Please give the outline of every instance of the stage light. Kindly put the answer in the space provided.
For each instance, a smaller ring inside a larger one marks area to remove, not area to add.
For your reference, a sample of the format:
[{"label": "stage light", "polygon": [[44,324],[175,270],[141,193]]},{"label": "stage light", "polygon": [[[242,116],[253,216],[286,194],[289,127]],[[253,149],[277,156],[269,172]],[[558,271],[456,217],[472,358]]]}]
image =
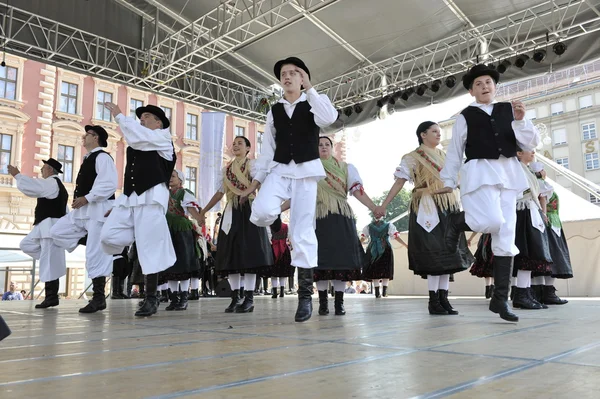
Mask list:
[{"label": "stage light", "polygon": [[401,96],[402,100],[407,101],[414,92],[414,90],[412,87],[405,90],[404,91]]},{"label": "stage light", "polygon": [[529,58],[530,57],[525,54],[521,54],[520,57],[519,55],[515,61],[515,66],[518,68],[522,69],[525,65],[529,59]]},{"label": "stage light", "polygon": [[512,65],[510,61],[509,60],[505,60],[501,62],[498,67],[497,70],[500,74],[504,74],[510,67]]},{"label": "stage light", "polygon": [[441,87],[442,83],[442,81],[438,79],[433,82],[432,83],[430,88],[433,93],[434,91],[434,93],[439,91]]},{"label": "stage light", "polygon": [[566,44],[565,44],[561,42],[557,42],[553,47],[553,51],[555,54],[560,56],[560,55],[564,54],[567,48]]},{"label": "stage light", "polygon": [[362,106],[359,104],[355,104],[354,107],[354,111],[356,114],[360,114],[363,110]]},{"label": "stage light", "polygon": [[395,95],[389,98],[388,103],[389,105],[394,106],[396,102],[395,97]]},{"label": "stage light", "polygon": [[496,70],[497,68],[495,67],[497,66],[492,63],[491,63],[487,65],[488,68],[492,70]]},{"label": "stage light", "polygon": [[545,59],[546,55],[546,51],[547,50],[542,49],[534,51],[532,58],[534,61],[540,63]]},{"label": "stage light", "polygon": [[352,115],[353,111],[351,106],[349,106],[344,109],[344,114],[348,117],[350,117]]},{"label": "stage light", "polygon": [[454,87],[456,83],[456,79],[455,76],[448,76],[445,81],[445,83],[446,87],[451,88],[453,88]]},{"label": "stage light", "polygon": [[419,85],[416,91],[416,94],[419,96],[423,96],[427,90],[428,88],[429,87],[425,84],[423,83]]}]

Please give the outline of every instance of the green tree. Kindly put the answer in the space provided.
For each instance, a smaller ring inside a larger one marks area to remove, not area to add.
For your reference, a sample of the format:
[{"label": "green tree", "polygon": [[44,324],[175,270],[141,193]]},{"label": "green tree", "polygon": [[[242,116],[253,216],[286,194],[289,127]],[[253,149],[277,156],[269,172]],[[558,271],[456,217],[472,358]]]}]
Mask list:
[{"label": "green tree", "polygon": [[[390,220],[406,212],[409,208],[411,200],[411,192],[403,188],[390,203],[387,208],[386,220]],[[407,216],[393,223],[398,231],[408,231],[408,214]],[[380,197],[373,198],[373,202],[377,205],[382,204],[389,192],[387,189]],[[372,211],[370,213],[371,217],[373,217]]]}]

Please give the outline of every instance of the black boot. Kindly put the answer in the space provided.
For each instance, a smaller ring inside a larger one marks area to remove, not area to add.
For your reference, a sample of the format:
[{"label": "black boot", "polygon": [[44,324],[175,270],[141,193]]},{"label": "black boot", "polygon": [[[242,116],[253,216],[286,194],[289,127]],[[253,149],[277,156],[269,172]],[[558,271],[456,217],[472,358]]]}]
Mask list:
[{"label": "black boot", "polygon": [[263,277],[263,289],[264,295],[268,295],[271,293],[268,290],[268,277]]},{"label": "black boot", "polygon": [[149,274],[145,276],[145,282],[146,294],[144,302],[142,306],[135,314],[135,316],[145,317],[150,316],[156,313],[159,305],[159,301],[156,295],[157,288],[158,284],[158,272],[153,274]]},{"label": "black boot", "polygon": [[543,295],[542,299],[543,303],[550,305],[562,305],[568,303],[568,300],[566,300],[562,299],[556,295],[556,289],[554,286],[550,286],[544,285],[543,288]]},{"label": "black boot", "polygon": [[127,285],[127,289],[126,294],[127,298],[131,298],[132,296],[133,283],[132,282],[131,277],[129,277],[128,280]]},{"label": "black boot", "polygon": [[386,298],[387,296],[387,288],[388,288],[387,286],[383,286],[382,289],[382,297]]},{"label": "black boot", "polygon": [[511,301],[514,300],[515,295],[517,287],[513,285],[512,285],[510,289],[510,299]]},{"label": "black boot", "polygon": [[429,314],[432,315],[448,315],[448,313],[441,304],[440,301],[438,292],[434,291],[429,291],[429,302],[428,306]]},{"label": "black boot", "polygon": [[485,287],[485,297],[486,299],[490,299],[492,296],[492,286],[490,285]]},{"label": "black boot", "polygon": [[225,313],[233,313],[239,305],[240,299],[240,290],[231,290],[231,302],[229,306],[225,309]]},{"label": "black boot", "polygon": [[448,300],[448,290],[444,290],[440,289],[441,290],[438,290],[439,301],[442,307],[446,310],[449,315],[458,315],[459,313],[458,311],[454,310]]},{"label": "black boot", "polygon": [[188,291],[180,291],[179,294],[179,300],[177,304],[176,305],[175,310],[179,311],[186,310],[188,306],[188,298],[189,294]]},{"label": "black boot", "polygon": [[271,298],[276,299],[278,296],[278,291],[277,293],[278,289],[274,287],[272,289],[272,294]]},{"label": "black boot", "polygon": [[106,280],[105,276],[92,279],[93,287],[93,296],[86,306],[78,310],[81,313],[94,313],[98,311],[106,309],[105,290]]},{"label": "black boot", "polygon": [[531,286],[526,289],[527,291],[528,298],[537,305],[538,305],[543,309],[548,309],[548,306],[547,306],[543,304],[538,300],[537,299],[535,295],[534,289]]},{"label": "black boot", "polygon": [[330,293],[332,297],[336,297],[335,296],[334,286],[332,285],[330,288]]},{"label": "black boot", "polygon": [[180,291],[170,292],[170,299],[171,301],[169,305],[165,307],[165,310],[169,311],[176,310],[178,306],[180,299]]},{"label": "black boot", "polygon": [[58,295],[59,287],[59,280],[57,279],[51,281],[45,282],[45,299],[39,304],[35,305],[35,309],[44,309],[50,307],[59,306],[59,299]]},{"label": "black boot", "polygon": [[254,308],[254,302],[253,298],[254,296],[254,292],[252,291],[247,291],[244,296],[244,300],[242,304],[236,308],[235,312],[238,313],[246,313],[253,312]]},{"label": "black boot", "polygon": [[515,296],[513,302],[513,308],[530,309],[530,310],[543,309],[539,303],[535,302],[529,297],[527,288],[521,288],[517,287],[515,292]]},{"label": "black boot", "polygon": [[346,313],[344,306],[344,302],[343,298],[344,296],[344,292],[342,291],[336,291],[335,294],[334,309],[335,307],[335,315],[345,315]]},{"label": "black boot", "polygon": [[494,256],[493,263],[493,267],[494,281],[495,285],[489,307],[490,311],[500,315],[501,318],[507,321],[514,322],[518,322],[519,318],[511,310],[508,304],[508,294],[510,283],[510,276],[513,262],[513,258],[511,257]]},{"label": "black boot", "polygon": [[471,228],[466,224],[465,219],[465,214],[466,213],[462,212],[450,214],[450,223],[447,224],[445,235],[445,241],[447,250],[451,252],[451,253],[455,253],[458,249],[460,234],[466,231],[471,231]]},{"label": "black boot", "polygon": [[377,298],[381,298],[380,291],[380,290],[379,286],[376,286],[375,289],[375,297]]},{"label": "black boot", "polygon": [[284,297],[284,293],[285,287],[283,286],[281,286],[280,289],[279,297],[283,298]]},{"label": "black boot", "polygon": [[113,275],[112,277],[111,286],[111,299],[123,299],[119,293],[120,280],[119,277]]},{"label": "black boot", "polygon": [[309,320],[312,314],[312,304],[313,282],[313,269],[303,268],[298,267],[298,305],[295,317],[295,322],[303,322]]},{"label": "black boot", "polygon": [[122,299],[129,299],[129,296],[124,292],[125,290],[125,279],[121,278],[119,278],[119,284],[117,288],[118,288],[118,294],[121,298]]},{"label": "black boot", "polygon": [[328,294],[327,290],[321,290],[323,291],[318,291],[319,299],[319,309],[318,311],[319,315],[327,315],[329,314],[328,303]]},{"label": "black boot", "polygon": [[199,290],[197,289],[191,289],[191,292],[188,299],[191,300],[199,300]]},{"label": "black boot", "polygon": [[171,297],[170,290],[161,290],[160,293],[161,293],[160,297],[159,302],[165,303],[169,301],[170,297]]},{"label": "black boot", "polygon": [[533,297],[537,302],[542,303],[543,303],[543,285],[533,285],[531,286]]}]

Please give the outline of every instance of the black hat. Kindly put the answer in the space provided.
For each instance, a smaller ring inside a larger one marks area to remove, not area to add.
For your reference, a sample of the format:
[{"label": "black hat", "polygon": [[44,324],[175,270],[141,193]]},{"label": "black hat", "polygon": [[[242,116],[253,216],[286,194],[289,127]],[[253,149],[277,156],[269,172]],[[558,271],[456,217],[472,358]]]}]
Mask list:
[{"label": "black hat", "polygon": [[288,57],[287,59],[281,60],[276,63],[274,67],[274,73],[277,79],[280,80],[281,76],[280,75],[282,66],[287,64],[291,64],[294,65],[303,70],[307,73],[308,77],[311,78],[310,72],[309,70],[303,61],[296,57]]},{"label": "black hat", "polygon": [[56,160],[52,158],[50,158],[46,161],[41,161],[45,164],[47,164],[57,171],[59,173],[63,173],[62,170],[62,164]]},{"label": "black hat", "polygon": [[154,115],[159,118],[162,122],[164,129],[169,128],[170,124],[169,120],[166,116],[162,108],[152,105],[146,105],[148,106],[143,106],[136,109],[136,114],[139,119],[143,113],[150,113]]},{"label": "black hat", "polygon": [[85,127],[85,131],[87,132],[91,130],[97,134],[99,139],[99,145],[102,147],[107,147],[107,144],[108,134],[104,128],[100,126],[96,125],[86,125]]},{"label": "black hat", "polygon": [[462,82],[463,80],[463,85],[465,89],[470,90],[475,79],[479,77],[488,75],[494,80],[497,85],[500,75],[498,71],[494,69],[492,69],[486,65],[482,64],[479,64],[472,67],[463,77]]}]

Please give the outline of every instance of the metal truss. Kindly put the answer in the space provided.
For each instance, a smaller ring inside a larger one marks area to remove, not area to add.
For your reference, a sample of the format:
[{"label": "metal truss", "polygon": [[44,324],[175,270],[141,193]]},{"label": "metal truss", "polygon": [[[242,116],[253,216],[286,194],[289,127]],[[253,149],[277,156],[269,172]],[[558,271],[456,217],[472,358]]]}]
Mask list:
[{"label": "metal truss", "polygon": [[[378,98],[387,93],[463,72],[479,61],[494,62],[551,45],[558,40],[565,41],[600,30],[600,14],[590,0],[566,0],[560,4],[556,1],[548,1],[541,4],[479,26],[469,28],[457,34],[370,65],[364,65],[352,71],[316,85],[317,90],[327,93],[337,107],[341,107],[363,101]],[[480,45],[484,41],[487,45],[487,53],[482,54]],[[384,76],[387,83],[386,87],[382,89],[382,81]]]}]

